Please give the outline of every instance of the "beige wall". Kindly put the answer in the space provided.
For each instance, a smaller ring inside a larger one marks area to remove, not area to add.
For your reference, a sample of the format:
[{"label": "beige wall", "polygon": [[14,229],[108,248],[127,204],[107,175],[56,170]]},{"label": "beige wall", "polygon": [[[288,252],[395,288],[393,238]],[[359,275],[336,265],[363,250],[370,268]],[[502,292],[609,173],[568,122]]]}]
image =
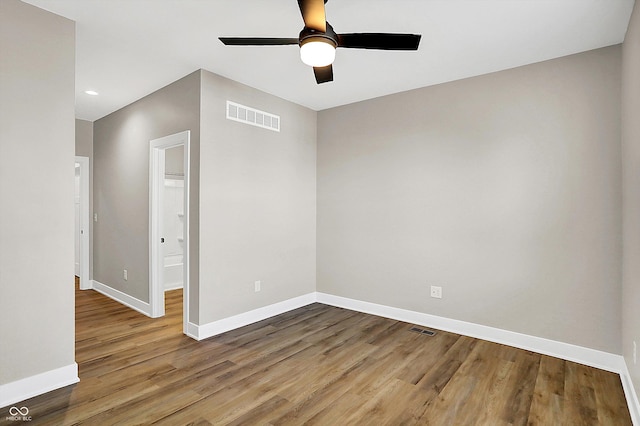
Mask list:
[{"label": "beige wall", "polygon": [[[622,112],[623,186],[623,249],[622,332],[622,350],[638,395],[640,395],[640,76],[640,8],[636,2],[623,46],[622,75]],[[633,341],[638,345],[638,359],[636,364],[633,363],[632,351]]]},{"label": "beige wall", "polygon": [[[150,140],[186,129],[191,129],[191,220],[190,321],[198,325],[314,291],[315,287],[315,160],[316,116],[315,112],[204,71],[198,71],[94,123],[94,210],[100,219],[94,225],[94,279],[148,303],[148,161]],[[281,115],[283,128],[279,133],[230,121],[224,117],[227,98]],[[262,281],[262,292],[254,293],[255,280]],[[128,269],[128,282],[123,279],[122,269]]]},{"label": "beige wall", "polygon": [[184,146],[177,146],[165,150],[165,174],[168,177],[178,177],[184,174]]},{"label": "beige wall", "polygon": [[[620,46],[616,46],[519,68],[389,96],[320,112],[318,119],[318,244],[317,291],[504,329],[620,354],[621,260]],[[443,299],[430,298],[429,285],[443,286]]]},{"label": "beige wall", "polygon": [[[187,130],[191,130],[191,210],[189,243],[190,247],[190,289],[197,297],[198,279],[198,192],[199,136],[200,72],[197,71],[109,115],[94,122],[94,184],[93,188],[94,212],[98,214],[98,222],[94,224],[94,264],[93,279],[145,302],[149,302],[149,152],[151,140]],[[190,318],[197,317],[197,305],[191,304]],[[123,269],[128,270],[128,281],[123,280]]]},{"label": "beige wall", "polygon": [[74,117],[75,27],[73,22],[16,0],[1,0],[0,8],[0,198],[3,204],[0,213],[0,337],[0,385],[45,372],[74,364],[74,230]]},{"label": "beige wall", "polygon": [[[200,324],[206,323],[315,291],[315,215],[316,113],[310,110],[208,72],[202,71],[200,209],[201,250],[200,277]],[[227,100],[279,115],[281,119],[281,132],[276,132],[228,120],[224,115]],[[254,292],[255,280],[261,280],[262,292]]]}]

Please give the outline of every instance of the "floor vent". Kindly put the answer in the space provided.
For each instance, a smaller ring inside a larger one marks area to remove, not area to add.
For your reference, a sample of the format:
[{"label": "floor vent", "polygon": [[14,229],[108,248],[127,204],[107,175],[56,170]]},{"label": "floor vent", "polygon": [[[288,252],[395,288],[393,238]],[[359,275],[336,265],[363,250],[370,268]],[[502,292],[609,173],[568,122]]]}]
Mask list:
[{"label": "floor vent", "polygon": [[430,336],[433,336],[437,333],[434,331],[426,329],[422,329],[418,327],[413,326],[409,331],[419,333]]},{"label": "floor vent", "polygon": [[279,116],[229,101],[227,101],[226,118],[232,120],[278,132],[280,131],[280,118]]}]

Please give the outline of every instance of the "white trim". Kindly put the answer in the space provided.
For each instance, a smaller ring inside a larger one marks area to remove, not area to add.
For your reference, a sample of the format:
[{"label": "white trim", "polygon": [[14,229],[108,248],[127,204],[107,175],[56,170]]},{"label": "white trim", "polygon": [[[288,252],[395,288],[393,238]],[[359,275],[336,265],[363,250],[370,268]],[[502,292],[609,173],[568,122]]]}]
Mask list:
[{"label": "white trim", "polygon": [[196,340],[201,340],[199,339],[198,338],[198,332],[199,326],[193,323],[189,322],[187,325],[187,329],[184,334]]},{"label": "white trim", "polygon": [[89,254],[90,246],[90,223],[91,225],[89,204],[90,198],[90,187],[89,183],[90,177],[89,164],[89,157],[75,156],[75,162],[80,165],[80,226],[82,232],[80,236],[80,284],[79,289],[84,290],[91,289],[91,284],[89,278],[89,270],[90,258]]},{"label": "white trim", "polygon": [[437,316],[328,294],[319,292],[315,292],[280,302],[244,313],[199,326],[189,322],[190,334],[200,340],[228,331],[316,302],[424,326],[502,344],[551,356],[620,374],[628,374],[623,356],[594,349],[482,325]]},{"label": "white trim", "polygon": [[624,370],[620,374],[621,380],[627,403],[629,409],[633,424],[637,426],[640,426],[640,403],[631,379],[631,377],[628,369],[626,363],[624,363]]},{"label": "white trim", "polygon": [[164,282],[163,278],[164,264],[159,244],[161,236],[162,220],[161,208],[165,182],[165,149],[180,146],[184,146],[184,174],[182,182],[184,188],[184,227],[183,234],[184,238],[183,259],[183,333],[188,335],[189,312],[190,254],[189,244],[190,220],[189,206],[190,200],[190,132],[188,130],[150,141],[149,190],[149,285],[150,315],[155,318],[165,316],[164,289]]},{"label": "white trim", "polygon": [[69,365],[28,377],[12,382],[6,384],[0,385],[0,408],[17,403],[41,394],[73,384],[79,382],[78,371],[78,366],[75,362]]},{"label": "white trim", "polygon": [[169,187],[184,188],[184,179],[177,179],[169,177],[168,176],[167,178],[165,173],[164,185],[165,187]]},{"label": "white trim", "polygon": [[316,302],[316,297],[314,292],[308,294],[296,297],[280,302],[253,310],[199,326],[191,323],[190,335],[198,340],[204,339],[238,328],[299,308]]},{"label": "white trim", "polygon": [[145,315],[151,317],[151,307],[149,303],[140,300],[116,289],[110,287],[95,280],[92,280],[92,288],[96,291],[120,303]]},{"label": "white trim", "polygon": [[189,321],[190,283],[190,266],[191,262],[190,247],[190,222],[191,218],[190,207],[190,190],[191,186],[190,165],[190,153],[191,149],[190,136],[190,132],[186,131],[186,138],[183,143],[183,155],[184,159],[183,166],[183,170],[184,174],[183,179],[184,195],[183,218],[184,229],[183,232],[183,333],[187,334]]},{"label": "white trim", "polygon": [[441,317],[428,314],[341,297],[317,292],[317,302],[389,318],[481,339],[527,350],[575,362],[620,374],[624,366],[624,361],[621,356],[610,353],[561,342],[482,325]]},{"label": "white trim", "polygon": [[155,318],[165,316],[164,292],[160,290],[164,287],[164,265],[160,243],[163,226],[162,220],[163,216],[161,213],[163,204],[164,192],[165,158],[165,149],[163,143],[164,138],[157,140],[152,140],[150,144],[149,193],[149,204],[150,208],[149,213],[149,250],[150,254],[149,261],[149,299],[151,308],[150,313],[151,317]]},{"label": "white trim", "polygon": [[176,290],[181,289],[183,289],[183,284],[178,284],[164,289],[164,292]]}]

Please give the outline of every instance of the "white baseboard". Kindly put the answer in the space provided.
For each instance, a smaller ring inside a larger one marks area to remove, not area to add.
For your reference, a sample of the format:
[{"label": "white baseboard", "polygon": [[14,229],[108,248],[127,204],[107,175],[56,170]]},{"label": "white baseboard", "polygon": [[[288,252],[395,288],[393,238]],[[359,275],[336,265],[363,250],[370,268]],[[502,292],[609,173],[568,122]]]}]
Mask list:
[{"label": "white baseboard", "polygon": [[626,363],[624,365],[624,371],[620,373],[622,384],[624,390],[627,403],[631,416],[634,426],[640,426],[640,402],[637,395],[630,376]]},{"label": "white baseboard", "polygon": [[69,365],[5,384],[0,386],[0,407],[4,407],[10,405],[15,404],[38,395],[60,388],[79,382],[78,371],[78,365],[75,363]]},{"label": "white baseboard", "polygon": [[189,331],[195,339],[201,340],[269,318],[310,304],[316,302],[315,292],[304,295],[263,307],[244,313],[202,325],[188,324],[194,328]]},{"label": "white baseboard", "polygon": [[612,372],[621,373],[624,361],[621,356],[597,350],[496,328],[408,310],[321,293],[317,293],[318,302],[330,305],[389,318],[481,339],[531,351],[587,365]]},{"label": "white baseboard", "polygon": [[189,322],[188,321],[186,331],[184,331],[184,334],[196,340],[200,340],[202,339],[198,339],[198,330],[199,326],[193,323]]},{"label": "white baseboard", "polygon": [[92,280],[92,288],[102,294],[120,303],[145,315],[151,317],[151,305],[125,293],[110,287],[95,280]]}]

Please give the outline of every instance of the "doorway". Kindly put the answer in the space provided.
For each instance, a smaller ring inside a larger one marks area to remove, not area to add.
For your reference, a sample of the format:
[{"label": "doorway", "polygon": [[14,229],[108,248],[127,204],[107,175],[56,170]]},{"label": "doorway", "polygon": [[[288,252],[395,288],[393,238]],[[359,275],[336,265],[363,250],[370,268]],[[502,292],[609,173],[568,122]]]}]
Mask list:
[{"label": "doorway", "polygon": [[[186,335],[189,321],[189,206],[189,163],[190,131],[186,131],[150,141],[150,216],[149,220],[150,274],[149,290],[151,306],[151,317],[157,318],[165,315],[165,290],[179,287],[179,281],[183,289],[183,331]],[[182,160],[182,170],[176,167],[176,157]],[[182,155],[178,155],[180,146],[182,150]]]},{"label": "doorway", "polygon": [[90,235],[89,228],[90,224],[89,209],[89,157],[75,156],[75,196],[74,200],[75,208],[75,274],[79,279],[79,288],[83,291],[92,287],[89,280],[89,267]]}]

